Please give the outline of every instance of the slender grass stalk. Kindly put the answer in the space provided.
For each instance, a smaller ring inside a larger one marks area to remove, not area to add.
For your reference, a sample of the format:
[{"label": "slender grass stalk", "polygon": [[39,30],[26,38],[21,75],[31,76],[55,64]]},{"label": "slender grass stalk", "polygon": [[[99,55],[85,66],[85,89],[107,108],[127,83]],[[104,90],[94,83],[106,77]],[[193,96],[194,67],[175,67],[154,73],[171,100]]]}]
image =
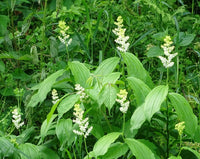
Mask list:
[{"label": "slender grass stalk", "polygon": [[[46,43],[45,38],[45,33],[46,27],[45,29],[46,25],[46,19],[47,5],[48,0],[45,0],[44,4],[43,17],[43,21],[42,19],[43,24],[42,31],[42,47],[46,46],[45,45],[45,41]],[[41,57],[40,55],[41,64],[43,61],[43,52],[41,52]],[[42,65],[41,66],[42,68]]]},{"label": "slender grass stalk", "polygon": [[[167,143],[167,159],[169,156],[169,109],[167,100],[166,100],[167,114],[166,128],[166,134],[167,136],[166,135]],[[169,68],[167,68],[167,74],[166,85],[168,85],[169,79]]]},{"label": "slender grass stalk", "polygon": [[64,150],[66,151],[69,158],[70,159],[72,159],[71,155],[67,148]]},{"label": "slender grass stalk", "polygon": [[123,113],[123,121],[122,132],[122,136],[124,139],[124,135],[125,125],[125,121],[126,113]]},{"label": "slender grass stalk", "polygon": [[85,148],[88,158],[89,159],[89,155],[87,147],[86,138],[84,136],[84,142]]},{"label": "slender grass stalk", "polygon": [[194,0],[192,0],[192,14],[194,14]]}]

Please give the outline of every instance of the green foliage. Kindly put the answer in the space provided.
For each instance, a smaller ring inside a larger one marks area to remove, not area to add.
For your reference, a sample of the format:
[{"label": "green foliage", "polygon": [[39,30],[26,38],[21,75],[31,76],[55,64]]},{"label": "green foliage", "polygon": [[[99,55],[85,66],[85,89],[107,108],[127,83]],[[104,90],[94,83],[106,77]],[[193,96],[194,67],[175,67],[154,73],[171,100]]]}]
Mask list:
[{"label": "green foliage", "polygon": [[[56,0],[36,0],[32,1],[24,0],[1,0],[0,5],[0,93],[1,98],[0,117],[0,158],[17,159],[33,158],[42,159],[77,158],[120,159],[135,158],[144,159],[148,158],[153,159],[166,158],[170,159],[199,158],[200,146],[199,104],[200,84],[199,72],[200,68],[199,59],[200,55],[199,30],[200,25],[199,6],[198,1],[172,1],[140,0],[135,1],[127,0],[122,1]],[[174,58],[169,57],[172,67],[166,68],[157,56],[168,56],[169,50],[163,50],[167,43],[166,36],[173,42],[166,46],[178,55]],[[118,26],[120,35],[116,35],[113,31]],[[123,22],[116,22],[118,15],[122,18]],[[129,48],[119,50],[119,44]],[[16,115],[14,109],[20,109],[20,113]],[[67,29],[62,29],[62,24]]]}]

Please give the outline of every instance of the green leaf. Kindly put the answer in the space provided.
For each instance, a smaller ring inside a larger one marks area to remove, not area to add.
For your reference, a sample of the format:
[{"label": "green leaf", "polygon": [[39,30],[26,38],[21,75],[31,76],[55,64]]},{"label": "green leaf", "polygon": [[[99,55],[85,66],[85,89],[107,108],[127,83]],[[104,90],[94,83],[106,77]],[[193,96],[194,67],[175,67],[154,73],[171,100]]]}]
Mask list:
[{"label": "green leaf", "polygon": [[55,159],[60,159],[60,158],[56,153],[56,152],[52,150],[45,146],[41,145],[42,146],[38,146],[40,157],[41,155],[41,159],[52,159],[50,158]]},{"label": "green leaf", "polygon": [[13,154],[15,149],[14,144],[9,141],[9,140],[4,137],[0,137],[0,157],[2,154],[4,158],[5,156],[5,158],[11,156],[13,155],[11,154]]},{"label": "green leaf", "polygon": [[103,102],[105,105],[109,110],[110,111],[114,104],[117,97],[117,91],[115,87],[111,84],[106,84],[108,85],[105,85],[100,93],[99,98],[99,104],[101,105]]},{"label": "green leaf", "polygon": [[109,74],[113,72],[113,71],[117,65],[119,61],[119,58],[117,57],[112,57],[110,58],[109,58],[103,61],[98,67],[95,71],[94,74],[98,76],[104,76]]},{"label": "green leaf", "polygon": [[62,75],[65,71],[66,70],[59,70],[48,77],[39,85],[39,89],[38,92],[33,95],[30,101],[27,106],[30,107],[35,107],[38,103],[42,103],[45,99],[48,93],[51,89],[53,85],[56,81],[57,78]]},{"label": "green leaf", "polygon": [[127,80],[131,88],[132,88],[135,95],[137,104],[138,106],[142,104],[143,103],[144,103],[146,97],[151,90],[144,82],[137,78],[133,77],[128,77]]},{"label": "green leaf", "polygon": [[187,150],[191,152],[199,159],[200,159],[200,153],[196,151],[191,148],[187,147],[182,147],[182,149]]},{"label": "green leaf", "polygon": [[164,51],[159,47],[158,46],[154,46],[150,48],[147,53],[147,57],[155,57],[164,55]]},{"label": "green leaf", "polygon": [[194,137],[194,141],[200,143],[200,125],[198,125],[196,129]]},{"label": "green leaf", "polygon": [[37,146],[30,143],[24,143],[26,144],[21,144],[19,147],[19,148],[23,153],[24,154],[20,153],[21,158],[19,159],[27,159],[27,157],[33,159],[40,159],[39,150]]},{"label": "green leaf", "polygon": [[0,72],[5,72],[5,65],[3,61],[0,61]]},{"label": "green leaf", "polygon": [[7,30],[7,25],[9,22],[9,17],[4,15],[0,15],[0,23],[1,21],[0,26],[0,36],[4,36],[6,34]]},{"label": "green leaf", "polygon": [[158,112],[160,109],[161,104],[162,104],[166,97],[168,92],[168,86],[158,86],[156,87],[152,90],[151,91],[147,96],[145,100],[144,107],[144,112],[146,117],[150,122],[152,115],[153,117],[154,113]]},{"label": "green leaf", "polygon": [[195,38],[195,34],[188,34],[184,36],[184,37],[179,44],[181,46],[186,46],[190,44],[191,44],[191,43],[194,39]]},{"label": "green leaf", "polygon": [[49,122],[57,107],[64,98],[70,94],[67,94],[65,95],[54,104],[51,109],[47,116],[47,123],[49,123]]},{"label": "green leaf", "polygon": [[142,64],[138,59],[137,57],[130,53],[122,53],[122,56],[126,65],[127,65],[128,77],[134,77],[138,78],[148,85],[151,88],[153,86],[153,82],[152,82],[151,78],[148,73],[144,68]]},{"label": "green leaf", "polygon": [[74,77],[76,84],[80,84],[82,87],[86,88],[88,86],[87,81],[90,76],[90,72],[89,70],[84,64],[77,61],[72,61],[74,62],[70,62],[69,65],[70,68]]},{"label": "green leaf", "polygon": [[102,137],[96,142],[94,146],[93,151],[96,157],[99,156],[104,155],[107,151],[111,144],[118,138],[121,133],[117,132],[114,132],[110,133]]},{"label": "green leaf", "polygon": [[175,109],[177,113],[178,117],[180,120],[185,122],[185,131],[193,137],[194,137],[196,129],[197,129],[197,118],[194,114],[190,105],[186,99],[182,96],[180,94],[174,93],[170,93],[169,96],[169,98],[171,102],[172,106],[174,106]]},{"label": "green leaf", "polygon": [[139,141],[135,139],[125,139],[125,141],[128,145],[132,153],[136,158],[141,159],[147,159],[148,156],[148,159],[155,159],[155,157],[151,150],[144,144]]},{"label": "green leaf", "polygon": [[182,157],[180,156],[175,157],[177,156],[172,156],[167,159],[182,159]]},{"label": "green leaf", "polygon": [[109,74],[103,78],[102,86],[103,85],[104,85],[108,83],[111,84],[115,84],[118,79],[119,79],[121,73],[119,72],[115,72],[110,74]]},{"label": "green leaf", "polygon": [[163,41],[167,34],[164,32],[161,32],[157,33],[153,35],[152,34],[152,38],[157,39],[155,40]]},{"label": "green leaf", "polygon": [[113,143],[110,147],[107,152],[103,157],[102,155],[102,159],[115,159],[119,158],[124,155],[126,155],[124,154],[128,151],[128,147],[127,145],[123,143],[117,142],[118,143]]},{"label": "green leaf", "polygon": [[40,134],[42,141],[43,141],[46,136],[49,135],[48,132],[52,127],[53,125],[52,124],[53,120],[57,117],[57,114],[53,114],[51,118],[47,124],[47,119],[43,122],[41,127]]},{"label": "green leaf", "polygon": [[68,141],[69,145],[70,145],[69,141],[73,141],[73,139],[76,139],[72,137],[73,129],[72,124],[72,120],[70,119],[62,119],[60,120],[59,120],[56,126],[56,134],[60,142],[61,146],[61,149]]},{"label": "green leaf", "polygon": [[58,56],[58,45],[57,41],[55,37],[51,36],[50,39],[50,53],[51,57],[53,57],[54,58]]},{"label": "green leaf", "polygon": [[132,131],[136,129],[139,129],[145,121],[146,119],[144,112],[144,104],[140,106],[134,111],[134,112],[131,118],[130,125],[131,123],[131,129]]},{"label": "green leaf", "polygon": [[64,113],[68,112],[75,104],[79,99],[79,95],[73,94],[75,95],[71,95],[62,100],[57,109],[59,118],[61,118],[62,117]]}]

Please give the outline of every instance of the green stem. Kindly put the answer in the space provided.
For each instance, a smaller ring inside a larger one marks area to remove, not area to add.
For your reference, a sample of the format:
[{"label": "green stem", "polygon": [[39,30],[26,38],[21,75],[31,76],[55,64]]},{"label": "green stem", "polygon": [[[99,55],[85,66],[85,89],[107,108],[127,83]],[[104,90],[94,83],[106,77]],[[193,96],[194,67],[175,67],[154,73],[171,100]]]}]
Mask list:
[{"label": "green stem", "polygon": [[166,85],[168,85],[169,77],[169,68],[167,68],[167,74]]},{"label": "green stem", "polygon": [[167,107],[167,119],[166,128],[167,138],[166,136],[167,140],[167,158],[169,158],[169,111],[168,104],[166,101]]},{"label": "green stem", "polygon": [[84,136],[84,140],[85,148],[88,158],[89,159],[89,155],[87,147],[86,138]]},{"label": "green stem", "polygon": [[123,138],[124,138],[124,134],[125,126],[125,118],[126,114],[124,112],[123,114],[123,120],[122,133]]},{"label": "green stem", "polygon": [[180,135],[180,147],[179,145],[180,149],[178,155],[179,157],[181,152],[182,139],[182,135]]}]

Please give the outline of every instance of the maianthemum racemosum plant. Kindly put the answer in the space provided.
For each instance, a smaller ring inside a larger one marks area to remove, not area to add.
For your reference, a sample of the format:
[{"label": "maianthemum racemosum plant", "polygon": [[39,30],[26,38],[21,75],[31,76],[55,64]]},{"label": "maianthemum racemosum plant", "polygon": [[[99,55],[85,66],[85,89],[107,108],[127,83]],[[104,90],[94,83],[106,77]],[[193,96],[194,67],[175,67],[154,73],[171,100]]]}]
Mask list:
[{"label": "maianthemum racemosum plant", "polygon": [[[118,158],[131,158],[133,157],[141,159],[156,159],[160,158],[181,159],[181,151],[189,151],[198,158],[200,157],[199,153],[193,149],[187,146],[183,146],[183,140],[186,139],[192,142],[200,142],[200,127],[189,103],[182,95],[170,91],[168,84],[168,78],[166,85],[161,85],[155,86],[149,74],[145,69],[140,61],[134,54],[127,52],[129,45],[127,42],[129,36],[125,36],[125,29],[123,29],[123,18],[118,16],[116,24],[118,28],[113,30],[113,33],[117,35],[116,43],[120,45],[116,48],[120,51],[121,59],[117,57],[112,57],[105,60],[94,70],[88,69],[85,64],[78,61],[73,61],[68,63],[69,70],[65,69],[60,70],[51,75],[36,87],[32,88],[35,92],[26,107],[35,107],[46,99],[47,94],[52,90],[52,99],[53,105],[41,127],[40,132],[38,145],[34,145],[35,152],[40,150],[38,147],[48,141],[51,137],[59,142],[58,152],[62,158],[82,158],[86,159],[93,158],[101,159]],[[170,38],[166,36],[163,48],[167,57],[159,57],[166,68],[169,69],[173,66],[172,56],[177,54],[170,54],[172,50],[172,43]],[[66,94],[60,98],[56,90],[52,89],[58,84],[64,84],[67,73],[71,73],[73,82],[73,91],[66,92]],[[160,127],[163,123],[163,129],[160,136],[157,134],[159,142],[157,143],[150,139],[155,138],[156,131],[151,133],[151,125],[157,120]],[[170,109],[175,117],[175,122],[170,124]],[[28,156],[32,156],[23,146],[20,150]],[[140,135],[144,129],[148,129],[148,136]],[[117,68],[123,62],[123,70]],[[158,144],[164,141],[164,146]],[[34,149],[29,144],[29,149]],[[163,117],[163,122],[159,119]],[[179,148],[174,148],[173,146],[177,147],[179,144]],[[170,142],[173,139],[174,143]]]}]

